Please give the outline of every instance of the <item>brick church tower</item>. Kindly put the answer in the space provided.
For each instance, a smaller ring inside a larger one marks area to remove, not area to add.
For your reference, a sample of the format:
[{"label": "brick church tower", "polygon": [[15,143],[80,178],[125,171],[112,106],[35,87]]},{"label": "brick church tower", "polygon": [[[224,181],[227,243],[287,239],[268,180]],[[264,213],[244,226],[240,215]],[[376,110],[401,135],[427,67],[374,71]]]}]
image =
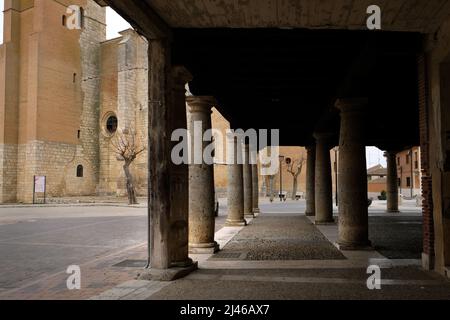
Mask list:
[{"label": "brick church tower", "polygon": [[[4,44],[0,46],[0,203],[19,202],[29,203],[32,201],[34,176],[47,176],[47,192],[53,196],[74,195],[91,195],[97,192],[100,168],[99,133],[101,43],[106,37],[105,10],[90,0],[5,0],[4,23]],[[83,8],[82,30],[69,30],[66,25],[67,19],[67,8],[71,5],[78,5]]]}]

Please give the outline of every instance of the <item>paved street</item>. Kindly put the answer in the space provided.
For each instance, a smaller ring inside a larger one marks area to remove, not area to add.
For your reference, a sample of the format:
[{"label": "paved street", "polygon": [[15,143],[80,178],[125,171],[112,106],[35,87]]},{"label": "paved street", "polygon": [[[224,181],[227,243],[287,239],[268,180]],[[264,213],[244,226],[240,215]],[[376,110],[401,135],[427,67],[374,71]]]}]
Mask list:
[{"label": "paved street", "polygon": [[[134,279],[146,260],[147,219],[145,207],[131,208],[109,204],[89,206],[84,205],[39,207],[0,207],[0,299],[86,299],[110,292]],[[345,298],[370,297],[364,284],[367,257],[359,257],[341,253],[332,245],[336,226],[317,228],[303,214],[305,201],[283,203],[262,201],[261,208],[263,214],[226,241],[223,250],[216,256],[210,258],[195,256],[200,262],[201,270],[182,280],[169,284],[157,285],[159,290],[139,287],[145,298],[177,299],[188,296],[194,298],[248,298],[252,299]],[[391,297],[420,298],[425,296],[450,299],[450,288],[443,279],[419,270],[421,247],[421,225],[420,210],[410,203],[401,208],[403,213],[394,216],[383,213],[383,203],[375,203],[371,209],[370,226],[371,238],[377,252],[371,258],[377,258],[388,267],[386,274],[393,283],[386,291]],[[71,265],[80,265],[82,272],[82,290],[68,291],[66,285],[66,268]],[[215,230],[222,234],[226,212],[226,202],[221,200],[220,213]],[[257,290],[267,285],[271,290]],[[383,298],[383,294],[378,293],[372,297]],[[396,267],[389,266],[391,260]],[[335,287],[338,282],[341,288]],[[356,295],[360,290],[361,296]]]},{"label": "paved street", "polygon": [[[109,207],[50,207],[48,208],[0,208],[0,253],[1,259],[0,292],[24,288],[44,278],[63,272],[71,265],[82,265],[122,251],[145,245],[146,233],[146,210]],[[37,292],[40,290],[32,287],[31,291]]]},{"label": "paved street", "polygon": [[[20,206],[0,206],[0,299],[19,298],[36,298],[41,299],[66,298],[70,299],[87,298],[135,277],[139,270],[135,268],[121,268],[112,266],[129,259],[144,261],[147,257],[147,209],[142,207],[132,208],[123,205],[103,204],[92,205],[57,205],[40,207]],[[84,282],[84,290],[68,292],[65,282],[68,276],[65,272],[70,265],[82,266],[82,278]],[[217,229],[224,225],[225,217],[217,218]]]}]

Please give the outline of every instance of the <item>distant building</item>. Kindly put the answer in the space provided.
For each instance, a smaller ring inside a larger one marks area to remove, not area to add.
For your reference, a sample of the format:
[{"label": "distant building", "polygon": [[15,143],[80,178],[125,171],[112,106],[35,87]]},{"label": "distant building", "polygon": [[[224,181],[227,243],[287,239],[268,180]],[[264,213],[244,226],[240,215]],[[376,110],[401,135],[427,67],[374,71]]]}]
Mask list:
[{"label": "distant building", "polygon": [[371,181],[387,177],[387,169],[385,168],[381,165],[377,165],[373,167],[372,167],[367,170],[368,180]]},{"label": "distant building", "polygon": [[[289,167],[286,163],[286,159],[289,159],[296,164],[295,170],[299,162],[302,162],[302,169],[297,181],[299,182],[295,193],[304,197],[306,190],[306,176],[307,162],[306,164],[307,154],[306,149],[302,147],[288,147],[284,146],[279,148],[279,154],[283,157],[284,161],[281,162],[281,173],[279,169],[276,175],[273,176],[273,191],[277,196],[281,190],[287,197],[291,198],[293,193],[294,177],[289,171]],[[265,176],[260,179],[261,190],[263,195],[266,196],[270,194],[270,176]],[[282,189],[280,186],[280,179],[282,182]]]},{"label": "distant building", "polygon": [[[406,199],[411,199],[422,195],[421,178],[421,158],[420,147],[414,147],[403,151],[397,154],[397,162],[398,180],[399,194]],[[381,165],[377,165],[368,169],[368,185],[369,197],[376,199],[382,192],[387,190],[387,169]]]},{"label": "distant building", "polygon": [[385,168],[381,165],[377,165],[372,167],[367,170],[368,180],[368,188],[369,198],[377,199],[377,197],[381,195],[382,192],[387,190],[387,168]]},{"label": "distant building", "polygon": [[[54,0],[42,1],[5,1],[4,43],[0,47],[0,203],[33,203],[34,177],[46,177],[46,194],[48,198],[88,196],[122,196],[126,194],[126,185],[122,162],[115,152],[111,142],[118,132],[135,132],[139,144],[147,145],[148,129],[148,42],[133,30],[123,30],[117,38],[106,40],[106,10],[92,0],[74,0],[69,3],[82,7],[82,30],[72,30],[67,27],[67,2]],[[138,195],[146,195],[148,191],[147,153],[143,152],[134,162],[131,167]],[[216,170],[217,189],[224,194],[226,190],[226,167],[218,163]],[[229,128],[229,123],[214,108],[213,120],[214,126],[219,129]]]},{"label": "distant building", "polygon": [[417,196],[421,196],[422,192],[421,181],[421,152],[420,147],[414,147],[414,148],[397,153],[398,186],[399,184],[400,194],[405,198],[413,198]]}]

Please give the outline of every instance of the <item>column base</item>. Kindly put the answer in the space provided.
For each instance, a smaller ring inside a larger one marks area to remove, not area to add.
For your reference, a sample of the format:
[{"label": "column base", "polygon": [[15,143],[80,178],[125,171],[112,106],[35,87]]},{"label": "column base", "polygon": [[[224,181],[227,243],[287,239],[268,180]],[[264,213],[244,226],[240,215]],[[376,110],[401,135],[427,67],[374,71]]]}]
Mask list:
[{"label": "column base", "polygon": [[138,280],[155,281],[173,281],[185,277],[194,271],[198,270],[198,263],[196,262],[189,266],[183,267],[175,267],[168,269],[155,269],[151,268],[144,271],[140,274],[138,274],[137,278]]},{"label": "column base", "polygon": [[247,221],[245,220],[227,220],[225,226],[228,227],[243,227],[247,226]]},{"label": "column base", "polygon": [[398,210],[389,210],[389,209],[385,212],[390,213],[399,213],[401,212],[397,209]]},{"label": "column base", "polygon": [[209,244],[190,244],[189,247],[189,253],[194,254],[214,254],[220,251],[220,248],[218,243],[216,242]]},{"label": "column base", "polygon": [[326,221],[315,221],[315,225],[335,225],[336,223],[336,222],[333,218],[332,220]]},{"label": "column base", "polygon": [[247,219],[251,219],[255,218],[255,217],[254,213],[246,213],[245,215],[244,213],[244,218]]},{"label": "column base", "polygon": [[305,212],[305,214],[307,217],[311,217],[315,216],[315,213],[313,212]]},{"label": "column base", "polygon": [[187,260],[176,262],[172,262],[170,268],[184,268],[189,267],[194,263],[192,259],[190,258],[185,259]]},{"label": "column base", "polygon": [[255,208],[253,211],[254,217],[258,217],[260,214],[261,213],[259,208]]},{"label": "column base", "polygon": [[371,241],[366,241],[368,242],[354,243],[348,243],[338,242],[337,245],[338,249],[342,251],[373,251],[375,250],[372,245]]},{"label": "column base", "polygon": [[432,257],[429,256],[431,255],[424,253],[422,253],[422,268],[427,271],[431,271],[434,270],[434,258]]}]

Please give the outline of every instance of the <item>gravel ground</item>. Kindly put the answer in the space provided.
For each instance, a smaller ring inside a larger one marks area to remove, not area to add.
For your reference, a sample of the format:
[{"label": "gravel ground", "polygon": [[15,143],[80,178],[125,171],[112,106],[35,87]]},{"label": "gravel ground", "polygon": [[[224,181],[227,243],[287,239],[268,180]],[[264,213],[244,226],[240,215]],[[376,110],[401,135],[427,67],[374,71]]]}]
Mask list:
[{"label": "gravel ground", "polygon": [[241,259],[257,261],[272,260],[321,260],[346,259],[316,228],[306,217],[302,216],[292,217],[280,216],[276,217],[272,216],[264,216],[254,220],[251,224],[242,231],[217,255],[212,258],[214,260],[223,259],[230,254],[235,253],[241,253]]},{"label": "gravel ground", "polygon": [[422,217],[370,217],[369,224],[370,239],[375,247],[375,249],[388,258],[393,259],[421,259],[422,250],[423,246],[422,241],[423,237],[422,232]]}]

